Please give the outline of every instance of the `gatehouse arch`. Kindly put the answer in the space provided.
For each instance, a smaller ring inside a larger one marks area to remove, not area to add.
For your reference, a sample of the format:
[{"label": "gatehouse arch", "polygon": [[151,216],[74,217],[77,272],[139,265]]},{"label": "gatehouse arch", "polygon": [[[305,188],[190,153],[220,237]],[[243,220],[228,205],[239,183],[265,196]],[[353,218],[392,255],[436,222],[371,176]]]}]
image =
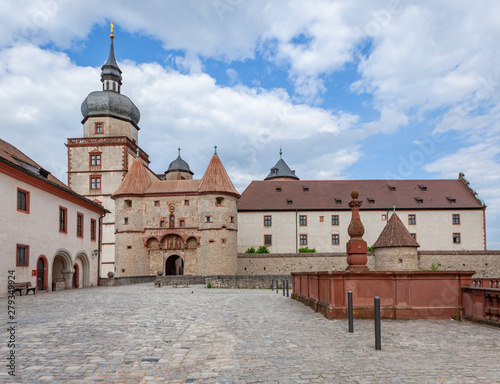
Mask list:
[{"label": "gatehouse arch", "polygon": [[166,259],[165,264],[165,275],[183,275],[184,269],[184,262],[182,258],[178,255],[171,255]]}]

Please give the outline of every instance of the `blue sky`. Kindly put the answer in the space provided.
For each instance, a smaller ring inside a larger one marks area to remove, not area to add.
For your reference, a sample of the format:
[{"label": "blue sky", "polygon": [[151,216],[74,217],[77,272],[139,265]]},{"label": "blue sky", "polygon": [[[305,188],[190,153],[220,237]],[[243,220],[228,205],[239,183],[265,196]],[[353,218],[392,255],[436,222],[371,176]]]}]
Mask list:
[{"label": "blue sky", "polygon": [[462,171],[487,204],[487,247],[500,250],[500,53],[498,49],[500,5],[494,0],[471,3],[467,1],[302,1],[230,0],[149,2],[42,0],[25,2],[3,1],[0,5],[0,137],[17,146],[65,182],[66,178],[66,138],[82,136],[80,105],[89,92],[100,89],[100,68],[106,60],[109,48],[109,23],[115,21],[115,54],[123,73],[123,91],[141,110],[139,145],[150,155],[151,167],[157,173],[165,171],[180,147],[196,178],[202,175],[217,143],[219,154],[236,187],[242,192],[252,179],[262,179],[279,158],[279,147],[283,147],[284,159],[301,179],[412,179],[457,178]]}]

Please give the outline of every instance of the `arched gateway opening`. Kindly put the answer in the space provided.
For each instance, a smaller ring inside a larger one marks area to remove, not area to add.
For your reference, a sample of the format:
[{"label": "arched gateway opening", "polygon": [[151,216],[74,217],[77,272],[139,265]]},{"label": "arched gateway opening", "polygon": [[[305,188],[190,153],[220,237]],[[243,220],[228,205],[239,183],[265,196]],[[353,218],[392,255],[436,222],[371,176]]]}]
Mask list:
[{"label": "arched gateway opening", "polygon": [[168,275],[183,275],[184,265],[184,263],[181,257],[177,255],[172,255],[167,258],[165,265],[165,274]]}]

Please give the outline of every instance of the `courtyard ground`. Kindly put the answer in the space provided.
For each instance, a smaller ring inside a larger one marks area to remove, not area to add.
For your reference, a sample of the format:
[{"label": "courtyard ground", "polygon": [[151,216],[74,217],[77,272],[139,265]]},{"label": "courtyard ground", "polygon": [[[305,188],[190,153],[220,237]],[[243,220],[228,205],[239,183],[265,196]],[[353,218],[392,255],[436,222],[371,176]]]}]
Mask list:
[{"label": "courtyard ground", "polygon": [[156,287],[152,283],[115,287],[100,287],[16,297],[16,377],[9,376],[6,362],[9,352],[7,322],[1,331],[1,355],[0,382],[13,383],[304,383],[500,383],[500,329],[451,320],[382,321],[382,351],[374,351],[374,329],[372,320],[356,320],[354,334],[347,333],[347,320],[328,320],[304,305],[269,290],[207,289],[199,285],[186,288]]}]

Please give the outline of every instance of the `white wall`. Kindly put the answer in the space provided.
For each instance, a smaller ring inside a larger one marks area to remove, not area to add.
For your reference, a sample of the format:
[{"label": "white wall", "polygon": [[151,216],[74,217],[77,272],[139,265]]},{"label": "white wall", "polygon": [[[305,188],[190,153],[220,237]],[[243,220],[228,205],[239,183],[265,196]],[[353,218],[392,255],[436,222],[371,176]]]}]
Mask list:
[{"label": "white wall", "polygon": [[[16,282],[25,282],[29,281],[36,287],[36,277],[31,275],[35,269],[39,255],[44,255],[48,262],[48,284],[50,290],[52,285],[52,270],[54,257],[60,250],[69,256],[72,270],[78,254],[81,260],[88,260],[88,284],[92,286],[97,284],[97,257],[93,257],[93,251],[98,249],[98,236],[99,214],[72,202],[0,172],[0,197],[1,201],[0,210],[0,256],[2,272],[0,274],[0,295],[5,295],[7,291],[7,270],[16,269]],[[29,214],[17,211],[17,187],[30,192],[30,210]],[[29,265],[25,267],[16,267],[16,244],[24,244],[29,245]],[[67,207],[67,233],[65,234],[59,232],[59,206]],[[77,212],[83,213],[84,217],[83,238],[76,237],[76,230]],[[91,218],[96,220],[96,241],[90,241],[90,226]],[[80,268],[81,280],[84,275],[82,265]],[[82,279],[80,286],[84,285]]]},{"label": "white wall", "polygon": [[[272,212],[238,212],[238,252],[243,252],[250,247],[257,247],[264,244],[264,235],[272,234],[272,245],[269,249],[271,253],[295,253],[298,243],[298,248],[303,247],[299,243],[300,234],[306,234],[308,238],[308,248],[315,248],[319,252],[345,252],[345,245],[349,238],[347,231],[351,218],[351,211],[298,211],[276,211]],[[485,250],[484,242],[483,211],[479,209],[467,210],[461,210],[437,210],[397,211],[398,216],[408,229],[410,233],[415,233],[420,246],[419,250]],[[382,220],[382,215],[387,215],[387,211],[361,211],[361,219],[365,228],[364,239],[370,247],[377,239],[388,221]],[[264,227],[264,218],[267,214],[272,216],[272,226]],[[408,225],[408,214],[416,214],[416,225]],[[452,225],[452,214],[460,214],[460,225]],[[299,215],[307,215],[307,226],[299,226]],[[453,233],[461,233],[461,244],[453,244]],[[332,245],[332,234],[340,234],[340,245]],[[331,219],[332,215],[339,215],[339,226],[333,226]],[[323,215],[323,223],[319,220]]]}]

